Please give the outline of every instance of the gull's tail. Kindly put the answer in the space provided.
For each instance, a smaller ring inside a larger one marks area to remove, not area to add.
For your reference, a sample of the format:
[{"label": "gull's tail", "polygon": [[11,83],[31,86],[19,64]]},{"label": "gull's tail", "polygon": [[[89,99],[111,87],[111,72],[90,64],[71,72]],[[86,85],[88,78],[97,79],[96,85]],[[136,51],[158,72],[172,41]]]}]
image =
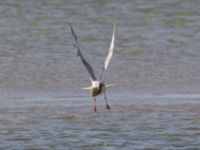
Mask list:
[{"label": "gull's tail", "polygon": [[91,90],[92,88],[92,86],[88,87],[84,87],[80,89],[88,90]]},{"label": "gull's tail", "polygon": [[109,84],[105,86],[107,88],[105,89],[112,87],[116,85],[114,84]]}]

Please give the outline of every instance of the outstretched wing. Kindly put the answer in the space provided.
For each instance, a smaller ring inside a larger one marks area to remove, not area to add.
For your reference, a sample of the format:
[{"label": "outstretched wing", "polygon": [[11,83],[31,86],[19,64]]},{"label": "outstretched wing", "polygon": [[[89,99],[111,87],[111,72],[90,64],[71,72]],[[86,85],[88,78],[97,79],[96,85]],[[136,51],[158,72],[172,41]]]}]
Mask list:
[{"label": "outstretched wing", "polygon": [[114,26],[112,38],[110,45],[110,47],[106,58],[104,62],[104,67],[103,65],[102,71],[100,76],[100,80],[103,81],[104,81],[104,78],[106,70],[109,64],[113,54],[114,44],[115,38],[116,26],[114,23]]},{"label": "outstretched wing", "polygon": [[96,78],[93,70],[91,66],[85,59],[83,56],[78,43],[78,39],[77,36],[74,31],[70,23],[70,27],[73,39],[73,45],[76,51],[77,55],[81,60],[81,61],[85,67],[90,76],[90,80],[92,81],[96,80]]}]

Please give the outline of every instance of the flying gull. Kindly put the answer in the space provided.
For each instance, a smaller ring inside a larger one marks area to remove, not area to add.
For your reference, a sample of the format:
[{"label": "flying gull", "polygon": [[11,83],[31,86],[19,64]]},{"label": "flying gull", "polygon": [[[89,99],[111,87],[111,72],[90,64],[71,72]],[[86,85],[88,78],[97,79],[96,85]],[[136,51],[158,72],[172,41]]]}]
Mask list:
[{"label": "flying gull", "polygon": [[112,87],[113,85],[114,84],[110,84],[106,85],[104,80],[105,74],[111,59],[113,54],[114,44],[115,38],[116,26],[114,23],[114,27],[111,41],[109,50],[106,58],[104,62],[100,76],[100,77],[101,78],[97,79],[91,66],[86,60],[83,55],[79,46],[78,39],[78,38],[72,27],[71,23],[70,26],[70,27],[72,35],[73,41],[73,45],[76,51],[77,56],[78,56],[86,69],[89,75],[91,81],[91,85],[92,86],[83,88],[84,89],[90,90],[91,94],[92,95],[94,99],[93,110],[95,112],[97,111],[96,104],[96,96],[97,96],[103,93],[104,94],[104,98],[106,103],[106,107],[109,111],[110,107],[108,104],[106,94],[106,89]]}]

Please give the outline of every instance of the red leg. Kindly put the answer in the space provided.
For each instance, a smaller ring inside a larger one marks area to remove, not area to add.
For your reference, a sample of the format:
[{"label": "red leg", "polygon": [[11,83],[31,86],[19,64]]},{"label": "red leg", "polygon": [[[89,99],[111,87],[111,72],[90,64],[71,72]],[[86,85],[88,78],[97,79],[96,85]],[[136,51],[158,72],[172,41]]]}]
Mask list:
[{"label": "red leg", "polygon": [[104,93],[104,98],[106,103],[106,107],[109,111],[110,107],[108,104],[107,99],[105,92]]},{"label": "red leg", "polygon": [[96,98],[94,96],[94,101],[93,108],[93,112],[96,112],[97,111],[96,106]]}]

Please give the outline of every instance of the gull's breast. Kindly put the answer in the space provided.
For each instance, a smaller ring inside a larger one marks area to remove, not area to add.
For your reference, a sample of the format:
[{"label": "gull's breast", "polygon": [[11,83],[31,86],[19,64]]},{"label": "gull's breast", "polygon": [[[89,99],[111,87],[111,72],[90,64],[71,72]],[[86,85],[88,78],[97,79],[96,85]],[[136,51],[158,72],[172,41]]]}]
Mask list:
[{"label": "gull's breast", "polygon": [[93,96],[97,96],[97,95],[101,94],[101,89],[97,87],[93,87],[91,90],[92,97]]}]

